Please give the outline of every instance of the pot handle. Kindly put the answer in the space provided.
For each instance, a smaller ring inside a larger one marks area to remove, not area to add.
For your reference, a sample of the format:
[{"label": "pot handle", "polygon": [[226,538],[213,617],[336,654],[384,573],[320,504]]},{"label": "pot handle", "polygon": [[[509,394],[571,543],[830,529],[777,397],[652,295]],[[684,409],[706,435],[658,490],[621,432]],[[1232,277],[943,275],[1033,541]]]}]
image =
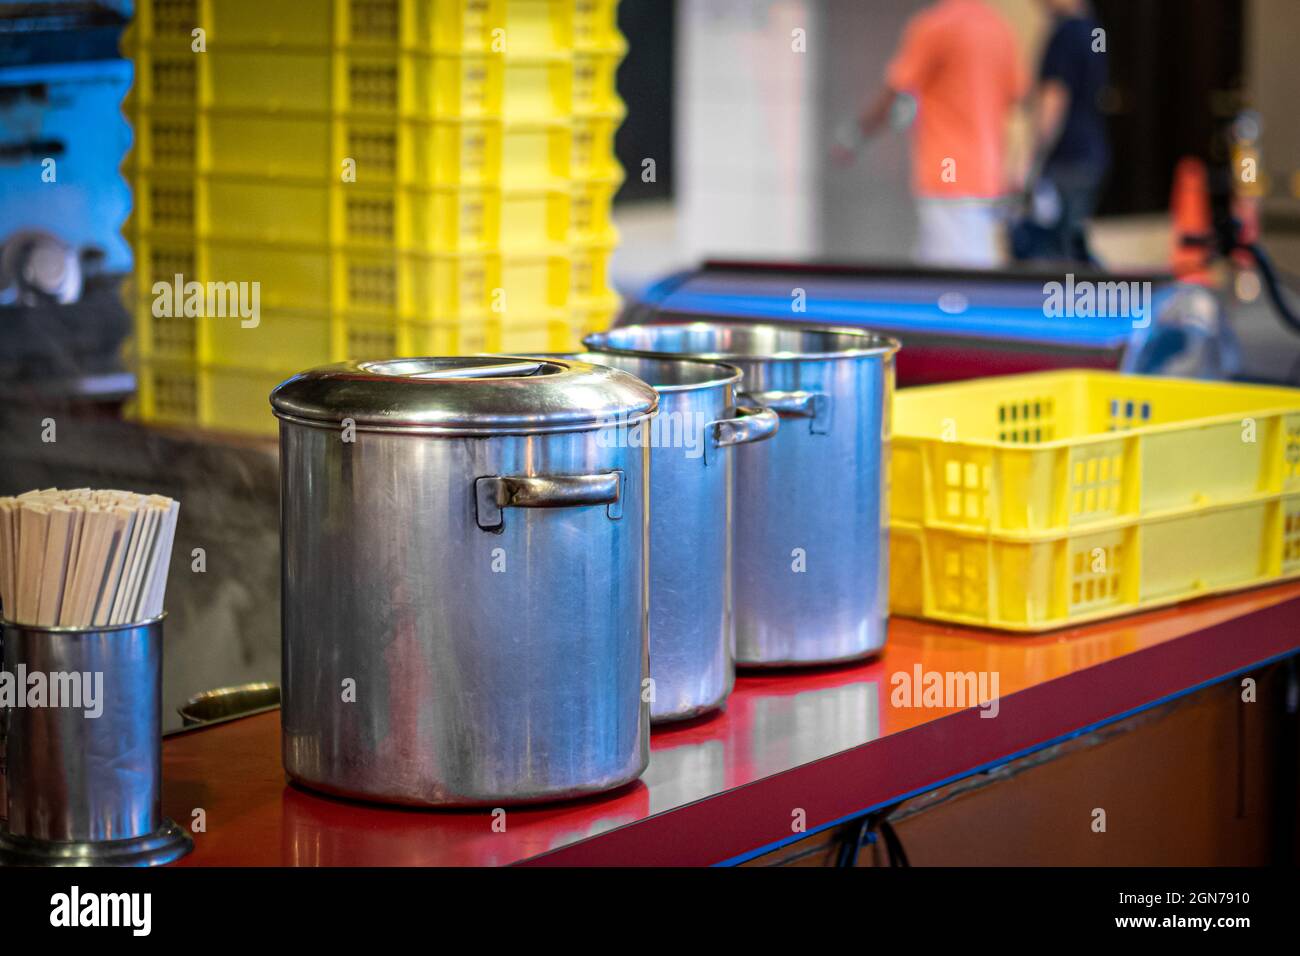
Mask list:
[{"label": "pot handle", "polygon": [[830,398],[826,393],[805,391],[765,391],[763,392],[747,392],[744,396],[745,400],[755,405],[765,406],[785,417],[811,418],[810,429],[812,434],[828,434],[830,426]]},{"label": "pot handle", "polygon": [[758,406],[735,406],[730,417],[709,422],[706,428],[708,449],[714,449],[761,441],[771,438],[779,429],[780,417],[774,409]]},{"label": "pot handle", "polygon": [[588,506],[604,504],[609,518],[616,520],[622,517],[621,503],[622,471],[616,470],[608,473],[591,475],[530,476],[486,476],[475,479],[476,520],[481,529],[498,533],[504,530],[504,509],[509,507],[530,508],[558,508]]}]

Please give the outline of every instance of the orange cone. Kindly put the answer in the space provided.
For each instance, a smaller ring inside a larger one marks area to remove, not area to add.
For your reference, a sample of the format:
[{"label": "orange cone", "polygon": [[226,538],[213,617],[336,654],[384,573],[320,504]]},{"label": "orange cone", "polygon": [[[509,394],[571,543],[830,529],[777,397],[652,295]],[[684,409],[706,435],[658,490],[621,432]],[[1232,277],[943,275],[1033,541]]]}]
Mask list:
[{"label": "orange cone", "polygon": [[1212,286],[1213,278],[1209,269],[1210,249],[1205,245],[1186,242],[1188,237],[1207,237],[1212,233],[1211,210],[1207,170],[1203,161],[1194,157],[1184,157],[1177,163],[1174,173],[1170,202],[1170,213],[1172,229],[1171,270],[1174,276],[1186,282]]}]

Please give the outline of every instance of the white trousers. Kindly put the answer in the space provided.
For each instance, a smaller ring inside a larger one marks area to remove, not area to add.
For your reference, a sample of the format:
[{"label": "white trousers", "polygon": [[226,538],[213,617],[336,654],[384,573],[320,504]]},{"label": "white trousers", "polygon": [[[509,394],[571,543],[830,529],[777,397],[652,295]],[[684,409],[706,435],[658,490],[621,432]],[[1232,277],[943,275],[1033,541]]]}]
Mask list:
[{"label": "white trousers", "polygon": [[1004,263],[1003,225],[996,200],[964,199],[917,198],[919,224],[914,257],[919,264],[952,267],[996,268]]}]

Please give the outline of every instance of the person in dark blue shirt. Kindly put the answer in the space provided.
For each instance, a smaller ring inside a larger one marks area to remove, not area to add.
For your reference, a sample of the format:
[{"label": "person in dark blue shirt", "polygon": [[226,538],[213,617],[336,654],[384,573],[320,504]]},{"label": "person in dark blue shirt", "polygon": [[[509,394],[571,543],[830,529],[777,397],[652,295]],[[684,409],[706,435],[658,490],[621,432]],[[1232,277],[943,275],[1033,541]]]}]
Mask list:
[{"label": "person in dark blue shirt", "polygon": [[1033,124],[1037,180],[1032,186],[1037,210],[1034,219],[1039,225],[1031,257],[1095,263],[1087,242],[1086,223],[1092,214],[1110,162],[1110,153],[1100,101],[1107,83],[1106,36],[1093,18],[1087,0],[1041,0],[1055,18],[1042,58],[1035,91]]}]

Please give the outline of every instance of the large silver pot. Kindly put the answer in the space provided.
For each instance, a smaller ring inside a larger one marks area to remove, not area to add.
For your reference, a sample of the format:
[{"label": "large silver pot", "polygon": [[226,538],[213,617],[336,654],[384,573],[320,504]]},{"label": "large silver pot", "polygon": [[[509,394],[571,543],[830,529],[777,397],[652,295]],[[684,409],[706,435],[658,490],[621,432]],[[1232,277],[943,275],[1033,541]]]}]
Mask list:
[{"label": "large silver pot", "polygon": [[672,355],[734,364],[744,372],[742,402],[778,410],[783,422],[774,440],[737,450],[733,542],[737,664],[749,666],[813,665],[860,659],[877,653],[885,644],[888,600],[887,496],[890,404],[892,399],[894,340],[858,329],[761,325],[718,321],[626,326],[588,337],[584,344],[593,351],[664,358]]},{"label": "large silver pot", "polygon": [[613,788],[637,778],[648,763],[647,650],[647,452],[625,435],[657,411],[657,393],[639,380],[610,368],[559,359],[475,357],[339,364],[301,374],[277,387],[270,398],[281,425],[283,761],[291,779],[330,793],[414,805],[501,805],[564,798]]},{"label": "large silver pot", "polygon": [[779,416],[771,410],[737,405],[734,393],[742,374],[733,366],[715,363],[587,353],[576,358],[611,366],[644,380],[659,392],[659,413],[648,426],[647,443],[651,449],[650,628],[651,719],[654,724],[689,719],[722,707],[734,684],[734,641],[729,524],[733,483],[731,447],[770,438],[779,426]]}]

